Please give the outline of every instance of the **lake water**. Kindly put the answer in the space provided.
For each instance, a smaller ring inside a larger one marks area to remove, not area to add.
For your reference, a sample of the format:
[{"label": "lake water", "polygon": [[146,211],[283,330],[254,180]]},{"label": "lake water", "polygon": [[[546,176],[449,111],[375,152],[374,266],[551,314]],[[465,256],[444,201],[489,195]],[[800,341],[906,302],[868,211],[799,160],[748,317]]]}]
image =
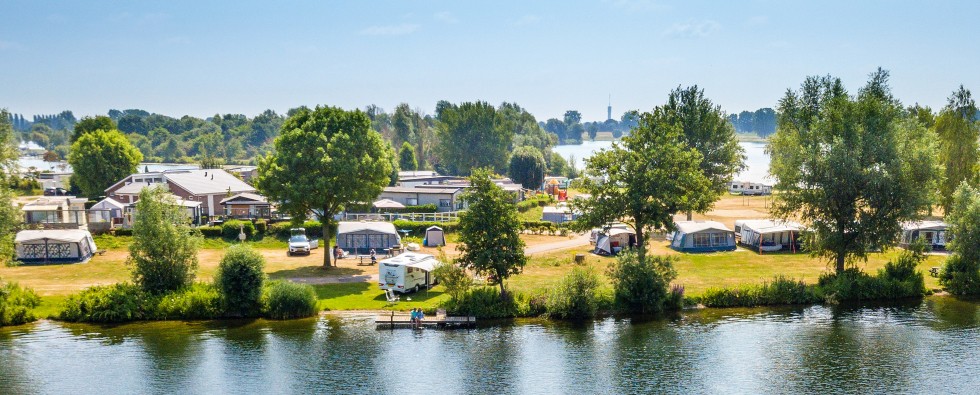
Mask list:
[{"label": "lake water", "polygon": [[[746,157],[745,165],[748,167],[733,178],[738,181],[761,182],[772,184],[773,180],[768,175],[770,157],[765,152],[765,143],[753,142],[740,142],[739,145],[744,149]],[[586,141],[579,145],[561,145],[553,147],[553,151],[559,154],[566,159],[572,154],[575,159],[577,168],[582,169],[585,167],[585,159],[589,157],[596,151],[610,148],[614,142],[608,141]]]},{"label": "lake water", "polygon": [[46,321],[14,328],[0,328],[0,394],[218,393],[459,393],[543,394],[654,393],[977,393],[980,385],[980,305],[942,296],[904,305],[842,308],[814,307],[750,309],[712,309],[682,313],[677,317],[639,322],[612,318],[580,324],[559,323],[542,320],[521,320],[463,330],[375,330],[372,316],[349,316],[279,322],[160,322],[110,326],[77,325]]},{"label": "lake water", "polygon": [[[50,170],[56,172],[71,172],[73,168],[64,161],[54,162],[45,161],[41,158],[37,157],[20,157],[17,164],[23,169],[34,167],[40,171]],[[196,169],[200,166],[195,164],[160,163],[140,163],[137,171],[142,172],[147,169],[152,172],[168,170],[189,169]]]}]

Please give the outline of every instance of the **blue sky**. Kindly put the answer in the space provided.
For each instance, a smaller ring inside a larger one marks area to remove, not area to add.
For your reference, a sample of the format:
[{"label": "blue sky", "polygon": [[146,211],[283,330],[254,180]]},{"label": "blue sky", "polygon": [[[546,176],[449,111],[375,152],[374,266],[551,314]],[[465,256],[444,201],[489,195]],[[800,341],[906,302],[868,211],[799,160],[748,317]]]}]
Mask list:
[{"label": "blue sky", "polygon": [[891,71],[893,91],[906,105],[917,102],[939,108],[959,83],[980,90],[980,2],[960,1],[712,1],[673,2],[636,0],[476,2],[430,1],[203,2],[199,1],[3,1],[0,28],[0,106],[20,114],[53,113],[69,108],[78,116],[104,113],[110,109],[139,108],[172,116],[235,113],[254,115],[268,108],[282,112],[294,106],[324,104],[357,109],[373,103],[389,110],[402,101],[431,114],[437,100],[515,102],[529,109],[540,120],[560,116],[567,108],[581,111],[585,120],[605,120],[607,97],[611,94],[614,117],[628,109],[647,110],[663,102],[673,86],[697,84],[728,113],[775,105],[787,88],[797,88],[807,75],[839,75],[853,93],[867,77],[879,65]]}]

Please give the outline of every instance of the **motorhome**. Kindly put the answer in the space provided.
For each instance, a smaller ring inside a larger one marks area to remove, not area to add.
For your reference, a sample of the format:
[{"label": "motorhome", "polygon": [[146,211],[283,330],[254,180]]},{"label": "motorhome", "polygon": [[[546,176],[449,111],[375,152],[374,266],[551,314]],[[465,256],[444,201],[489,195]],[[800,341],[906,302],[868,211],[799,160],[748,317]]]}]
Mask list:
[{"label": "motorhome", "polygon": [[433,286],[436,282],[432,272],[439,263],[433,255],[411,252],[407,252],[397,256],[379,261],[379,288],[385,291],[390,290],[401,293],[416,292]]},{"label": "motorhome", "polygon": [[739,181],[728,182],[729,192],[733,194],[752,195],[770,195],[772,192],[772,186],[758,183]]}]

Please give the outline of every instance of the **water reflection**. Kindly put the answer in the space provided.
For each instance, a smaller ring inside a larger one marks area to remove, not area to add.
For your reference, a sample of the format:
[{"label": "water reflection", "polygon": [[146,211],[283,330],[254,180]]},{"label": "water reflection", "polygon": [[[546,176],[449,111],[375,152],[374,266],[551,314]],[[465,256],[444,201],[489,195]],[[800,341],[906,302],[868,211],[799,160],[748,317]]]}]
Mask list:
[{"label": "water reflection", "polygon": [[586,323],[566,323],[534,319],[500,323],[475,329],[448,331],[375,330],[371,314],[353,314],[295,321],[154,322],[116,326],[98,326],[42,322],[26,326],[0,329],[0,393],[49,393],[333,393],[730,393],[968,393],[980,386],[980,303],[936,297],[905,304],[828,307],[821,306],[754,309],[716,309],[687,312],[675,317],[647,320],[612,318]]}]

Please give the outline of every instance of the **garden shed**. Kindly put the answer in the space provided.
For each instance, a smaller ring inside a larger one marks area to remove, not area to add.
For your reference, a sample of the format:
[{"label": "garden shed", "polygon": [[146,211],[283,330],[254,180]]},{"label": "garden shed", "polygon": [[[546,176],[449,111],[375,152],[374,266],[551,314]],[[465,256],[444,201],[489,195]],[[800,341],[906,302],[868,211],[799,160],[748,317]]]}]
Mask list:
[{"label": "garden shed", "polygon": [[49,229],[47,230],[24,230],[17,233],[15,239],[15,247],[18,260],[25,263],[68,263],[85,262],[98,250],[91,235],[87,230],[69,229]]},{"label": "garden shed", "polygon": [[437,226],[432,226],[427,228],[425,232],[424,243],[425,246],[430,247],[445,246],[445,237],[443,229]]},{"label": "garden shed", "polygon": [[676,223],[677,229],[671,237],[670,247],[678,251],[687,252],[699,252],[732,251],[736,249],[735,237],[734,232],[726,227],[725,225],[715,221],[681,221]]},{"label": "garden shed", "polygon": [[340,248],[356,255],[367,254],[373,249],[380,254],[384,252],[392,247],[400,245],[400,237],[396,229],[392,223],[384,222],[368,222],[339,222],[336,243]]}]

